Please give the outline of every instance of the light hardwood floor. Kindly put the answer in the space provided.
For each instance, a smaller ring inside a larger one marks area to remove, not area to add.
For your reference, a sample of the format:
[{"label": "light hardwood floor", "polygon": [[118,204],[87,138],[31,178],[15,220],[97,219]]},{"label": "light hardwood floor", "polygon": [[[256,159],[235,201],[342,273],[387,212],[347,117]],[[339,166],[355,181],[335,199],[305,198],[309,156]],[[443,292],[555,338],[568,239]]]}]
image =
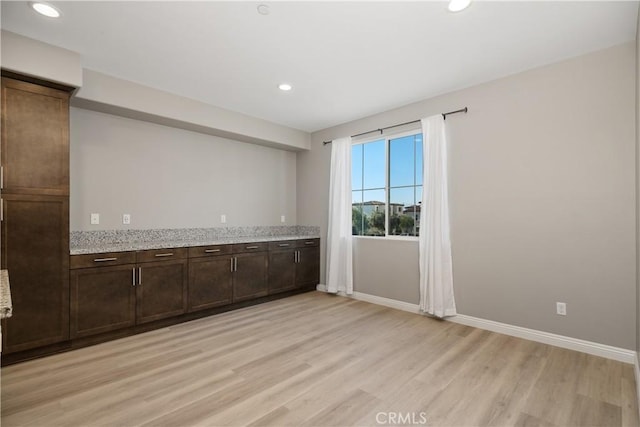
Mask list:
[{"label": "light hardwood floor", "polygon": [[312,292],[63,354],[2,368],[2,425],[69,426],[208,426],[265,425],[283,426],[409,425],[450,426],[639,426],[633,369],[631,365],[340,297]]}]

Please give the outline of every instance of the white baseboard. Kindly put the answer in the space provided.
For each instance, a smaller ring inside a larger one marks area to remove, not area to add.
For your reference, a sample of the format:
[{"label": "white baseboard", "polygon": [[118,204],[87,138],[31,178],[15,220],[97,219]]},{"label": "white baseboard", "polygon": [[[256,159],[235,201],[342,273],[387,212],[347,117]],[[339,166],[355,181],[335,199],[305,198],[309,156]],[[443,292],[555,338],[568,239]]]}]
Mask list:
[{"label": "white baseboard", "polygon": [[[459,314],[445,319],[448,321],[474,327],[546,344],[577,351],[626,363],[635,364],[636,368],[636,384],[640,383],[638,379],[640,374],[636,351],[629,350],[593,342],[507,324],[465,315]],[[342,293],[338,294],[363,301],[409,312],[420,314],[419,305],[358,292],[354,292],[351,296]],[[326,292],[326,285],[317,285],[317,291]]]},{"label": "white baseboard", "polygon": [[445,319],[453,322],[483,329],[546,344],[577,351],[614,360],[631,364],[635,363],[636,356],[635,351],[593,342],[536,330],[459,314],[458,315]]}]

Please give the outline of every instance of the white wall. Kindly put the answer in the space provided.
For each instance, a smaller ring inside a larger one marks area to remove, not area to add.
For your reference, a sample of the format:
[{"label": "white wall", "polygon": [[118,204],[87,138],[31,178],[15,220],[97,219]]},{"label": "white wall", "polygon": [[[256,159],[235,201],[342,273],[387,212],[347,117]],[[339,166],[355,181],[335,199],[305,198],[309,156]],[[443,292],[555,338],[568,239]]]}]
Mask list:
[{"label": "white wall", "polygon": [[[71,199],[70,204],[71,230],[213,227],[222,226],[219,215],[226,214],[228,226],[282,225],[279,216],[286,215],[286,225],[296,225],[296,155],[292,152],[245,143],[77,108],[71,108]],[[90,213],[101,213],[101,224],[97,226],[90,224]],[[123,213],[132,214],[131,226],[124,226],[120,218]]]},{"label": "white wall", "polygon": [[[298,221],[320,225],[325,236],[330,148],[321,142],[468,106],[470,113],[446,118],[450,140],[451,216],[455,290],[459,313],[630,349],[635,348],[635,45],[628,43],[410,105],[312,134],[312,151],[298,154]],[[397,269],[390,279],[387,258],[417,259],[417,245],[384,244],[370,240],[359,240],[355,246],[355,270],[368,273],[356,275],[355,290],[417,304],[417,266]],[[555,301],[567,302],[568,316],[555,315]]]}]

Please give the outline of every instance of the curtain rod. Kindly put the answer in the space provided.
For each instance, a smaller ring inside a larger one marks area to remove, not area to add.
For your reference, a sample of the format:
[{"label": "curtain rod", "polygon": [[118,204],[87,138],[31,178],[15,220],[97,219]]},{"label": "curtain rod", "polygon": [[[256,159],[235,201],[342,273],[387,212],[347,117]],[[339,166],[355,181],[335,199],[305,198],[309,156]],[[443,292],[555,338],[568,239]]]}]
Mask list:
[{"label": "curtain rod", "polygon": [[[419,122],[422,120],[414,120],[412,121],[406,122],[377,129],[350,136],[353,138],[364,135],[374,132],[380,132],[381,135],[385,130],[406,125]],[[458,110],[442,113],[443,119],[446,120],[446,116],[449,115],[463,112],[467,114],[469,108],[465,107]],[[333,141],[323,141],[323,145],[329,144]]]}]

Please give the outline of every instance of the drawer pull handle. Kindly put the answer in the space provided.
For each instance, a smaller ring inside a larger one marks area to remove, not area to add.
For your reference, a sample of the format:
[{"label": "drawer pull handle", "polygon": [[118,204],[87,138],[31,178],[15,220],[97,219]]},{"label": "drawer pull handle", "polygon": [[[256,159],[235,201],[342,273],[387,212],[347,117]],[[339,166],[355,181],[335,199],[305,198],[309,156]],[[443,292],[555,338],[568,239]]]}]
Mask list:
[{"label": "drawer pull handle", "polygon": [[203,251],[206,253],[212,253],[219,252],[222,250],[220,249],[207,249]]},{"label": "drawer pull handle", "polygon": [[173,253],[163,253],[159,254],[155,254],[155,257],[166,257],[173,256]]},{"label": "drawer pull handle", "polygon": [[109,257],[107,258],[98,258],[94,259],[94,262],[101,262],[114,261],[118,259],[115,257]]},{"label": "drawer pull handle", "polygon": [[308,241],[304,243],[306,244],[304,245],[312,245],[316,243],[312,241]]},{"label": "drawer pull handle", "polygon": [[254,246],[247,246],[246,248],[247,250],[252,249],[257,249],[260,247],[256,245]]},{"label": "drawer pull handle", "polygon": [[289,244],[280,244],[277,246],[282,247],[287,247],[291,245]]}]

